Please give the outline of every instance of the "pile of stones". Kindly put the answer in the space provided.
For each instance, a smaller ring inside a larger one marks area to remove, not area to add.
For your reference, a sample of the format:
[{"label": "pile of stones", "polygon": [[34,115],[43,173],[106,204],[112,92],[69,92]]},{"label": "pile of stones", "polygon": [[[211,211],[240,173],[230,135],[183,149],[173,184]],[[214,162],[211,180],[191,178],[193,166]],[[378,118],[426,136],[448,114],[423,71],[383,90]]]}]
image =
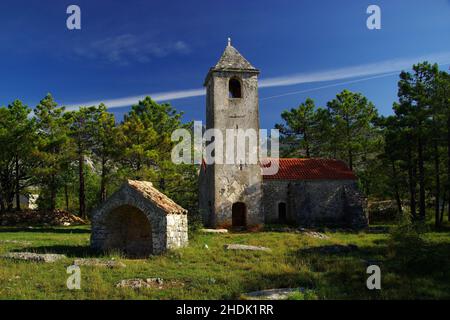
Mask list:
[{"label": "pile of stones", "polygon": [[143,289],[147,288],[152,289],[165,289],[175,287],[183,287],[184,283],[174,280],[166,281],[161,278],[149,278],[145,279],[137,278],[132,279],[125,279],[120,281],[116,284],[116,288],[120,288]]},{"label": "pile of stones", "polygon": [[52,263],[62,259],[65,259],[67,257],[65,255],[57,254],[41,254],[30,252],[13,252],[2,255],[1,257],[6,259],[19,260],[35,262],[37,262]]},{"label": "pile of stones", "polygon": [[86,224],[86,221],[66,211],[61,210],[57,210],[51,211],[27,210],[16,212],[7,213],[0,215],[0,225],[5,226],[28,225],[40,225],[63,226],[78,225],[82,224]]}]

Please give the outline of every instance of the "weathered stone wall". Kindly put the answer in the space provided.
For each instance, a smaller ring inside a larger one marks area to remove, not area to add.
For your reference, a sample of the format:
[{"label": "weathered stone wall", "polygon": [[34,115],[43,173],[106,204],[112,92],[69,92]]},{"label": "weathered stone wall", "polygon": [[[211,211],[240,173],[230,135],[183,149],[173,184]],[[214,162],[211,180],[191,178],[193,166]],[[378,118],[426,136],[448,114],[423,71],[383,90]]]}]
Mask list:
[{"label": "weathered stone wall", "polygon": [[202,218],[202,220],[205,226],[212,227],[215,225],[215,221],[214,210],[213,211],[215,201],[214,196],[214,165],[207,165],[205,169],[202,165],[200,168],[199,177],[199,212]]},{"label": "weathered stone wall", "polygon": [[291,202],[290,207],[298,223],[305,226],[325,226],[361,228],[367,225],[367,221],[364,210],[364,200],[356,185],[356,181],[352,180],[309,180],[307,181],[297,181],[291,184],[289,192],[291,197]]},{"label": "weathered stone wall", "polygon": [[[207,213],[208,218],[204,219],[206,224],[214,227],[221,226],[230,226],[232,222],[232,204],[238,202],[242,202],[246,205],[247,213],[246,219],[247,225],[255,225],[264,223],[262,211],[262,178],[259,164],[215,164],[208,166],[206,174],[201,180],[200,192],[205,192],[205,199],[200,198],[200,210]],[[207,85],[207,129],[212,128],[220,129],[225,140],[226,134],[226,129],[254,129],[257,134],[257,140],[259,144],[259,116],[258,105],[257,72],[238,72],[224,71],[222,72],[215,72],[210,76]],[[230,78],[237,78],[241,81],[242,98],[228,98],[228,85]],[[250,152],[257,153],[258,149],[252,150],[247,149],[246,154],[247,163],[250,156]],[[225,161],[225,149],[222,157]]]},{"label": "weathered stone wall", "polygon": [[[289,203],[288,186],[290,182],[287,180],[265,180],[263,183],[263,207],[265,219],[266,223],[279,223],[278,208],[278,204],[282,202],[286,203],[288,207]],[[287,220],[291,222],[295,222],[295,218],[290,215],[291,211],[287,207]]]},{"label": "weathered stone wall", "polygon": [[187,215],[183,214],[172,214],[170,215],[166,215],[167,236],[166,237],[167,241],[166,248],[168,249],[172,249],[187,246],[188,242],[188,224]]},{"label": "weathered stone wall", "polygon": [[[168,249],[186,245],[188,240],[187,235],[187,218],[186,214],[167,214],[167,213],[137,191],[126,184],[125,184],[115,193],[98,209],[94,212],[92,222],[91,244],[92,248],[99,250],[121,249],[119,244],[122,243],[122,250],[127,251],[127,237],[135,242],[136,234],[133,237],[122,234],[116,230],[127,230],[127,232],[143,233],[144,227],[140,229],[135,225],[125,229],[119,225],[127,222],[122,217],[128,213],[142,213],[150,224],[151,232],[152,254],[160,254]],[[181,216],[174,218],[166,218],[171,216]],[[180,223],[179,227],[176,223]]]},{"label": "weathered stone wall", "polygon": [[287,202],[287,214],[288,220],[294,221],[298,224],[304,226],[328,226],[360,228],[366,227],[368,222],[364,208],[364,199],[357,187],[355,180],[306,180],[302,181],[274,180],[266,180],[263,185],[264,191],[264,211],[267,222],[276,222],[278,217],[278,202]]}]

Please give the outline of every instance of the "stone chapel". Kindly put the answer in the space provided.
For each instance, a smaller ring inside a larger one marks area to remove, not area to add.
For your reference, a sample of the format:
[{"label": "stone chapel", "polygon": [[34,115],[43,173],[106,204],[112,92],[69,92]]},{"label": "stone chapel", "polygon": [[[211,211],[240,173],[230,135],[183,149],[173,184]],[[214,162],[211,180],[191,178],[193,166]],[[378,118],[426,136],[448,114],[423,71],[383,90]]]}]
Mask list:
[{"label": "stone chapel", "polygon": [[[366,227],[368,223],[364,208],[364,198],[358,189],[357,178],[344,162],[333,159],[278,159],[268,158],[259,160],[257,164],[202,164],[199,176],[199,208],[205,225],[209,227],[232,227],[245,228],[262,225],[266,223],[290,223],[308,227],[315,226],[346,227],[358,229]],[[259,127],[258,77],[260,71],[251,65],[231,44],[229,39],[228,44],[216,65],[209,70],[204,83],[206,90],[206,129],[214,128],[220,130],[224,137],[226,129],[255,129],[258,133]],[[263,175],[262,168],[273,161],[278,161],[279,171],[274,175]]]}]

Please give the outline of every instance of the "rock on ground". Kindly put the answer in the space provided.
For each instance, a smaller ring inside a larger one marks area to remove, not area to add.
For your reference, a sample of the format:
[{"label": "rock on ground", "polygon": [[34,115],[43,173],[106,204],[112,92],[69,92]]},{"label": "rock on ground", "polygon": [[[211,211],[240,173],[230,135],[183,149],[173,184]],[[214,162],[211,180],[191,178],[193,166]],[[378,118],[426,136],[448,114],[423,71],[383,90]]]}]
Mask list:
[{"label": "rock on ground", "polygon": [[91,259],[87,258],[82,258],[74,260],[74,265],[83,266],[94,266],[112,268],[121,268],[126,267],[126,265],[120,261],[112,260]]},{"label": "rock on ground", "polygon": [[17,260],[31,261],[36,262],[41,262],[50,263],[66,258],[66,256],[61,254],[40,254],[28,252],[12,252],[4,255],[1,257],[5,258]]},{"label": "rock on ground", "polygon": [[128,288],[137,289],[146,288],[163,289],[171,287],[180,287],[184,285],[182,282],[174,280],[172,281],[165,281],[160,278],[152,278],[142,279],[136,278],[134,279],[128,279],[122,280],[116,284],[116,288]]},{"label": "rock on ground", "polygon": [[271,249],[266,247],[259,246],[255,246],[238,244],[227,244],[224,246],[226,250],[242,250],[261,251],[271,251]]},{"label": "rock on ground", "polygon": [[328,238],[330,237],[325,234],[319,232],[311,231],[307,231],[303,233],[306,235],[314,238],[321,239],[330,239]]},{"label": "rock on ground", "polygon": [[226,229],[201,229],[201,232],[206,233],[228,233],[228,230]]},{"label": "rock on ground", "polygon": [[30,241],[18,240],[0,240],[0,244],[9,244],[26,245],[31,245],[31,242]]},{"label": "rock on ground", "polygon": [[281,288],[279,289],[272,289],[257,291],[252,292],[243,294],[243,298],[245,299],[252,300],[284,300],[288,299],[289,295],[294,293],[297,292],[301,292],[305,290],[302,288]]}]

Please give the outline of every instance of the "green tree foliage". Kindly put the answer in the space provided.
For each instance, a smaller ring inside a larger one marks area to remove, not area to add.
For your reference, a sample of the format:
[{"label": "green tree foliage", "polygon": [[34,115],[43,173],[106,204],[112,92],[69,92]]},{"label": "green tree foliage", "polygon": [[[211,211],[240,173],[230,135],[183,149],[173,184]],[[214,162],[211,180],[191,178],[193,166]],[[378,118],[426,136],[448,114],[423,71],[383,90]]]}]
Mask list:
[{"label": "green tree foliage", "polygon": [[98,124],[96,116],[97,108],[95,107],[82,107],[77,111],[70,112],[63,114],[69,129],[68,134],[72,139],[69,141],[73,143],[76,156],[76,160],[78,164],[78,177],[79,187],[78,191],[79,199],[79,215],[83,218],[87,218],[86,205],[85,176],[85,164],[86,156],[90,156],[92,147],[94,143],[93,138],[95,130]]},{"label": "green tree foliage", "polygon": [[181,121],[182,113],[178,113],[170,104],[158,104],[148,97],[132,107],[131,111],[126,115],[123,122],[118,129],[118,137],[120,153],[119,160],[121,167],[122,176],[130,178],[147,180],[152,181],[156,187],[192,212],[197,211],[197,172],[194,165],[174,165],[171,160],[171,152],[174,144],[171,140],[171,135],[174,130],[181,128],[191,129],[192,123],[183,124]]},{"label": "green tree foliage", "polygon": [[327,108],[315,107],[314,102],[309,98],[297,108],[282,112],[283,123],[276,126],[281,132],[283,156],[322,157],[344,160],[356,173],[361,187],[368,197],[395,199],[399,215],[403,214],[406,205],[413,220],[425,222],[427,208],[433,209],[435,225],[439,226],[443,222],[445,207],[450,220],[450,130],[449,73],[439,70],[438,66],[424,62],[413,66],[412,72],[401,72],[398,84],[398,101],[393,104],[393,116],[379,117],[373,104],[360,94],[344,90],[327,103]]},{"label": "green tree foliage", "polygon": [[58,106],[49,93],[39,104],[35,110],[35,114],[37,123],[38,145],[35,155],[38,161],[38,164],[34,171],[36,181],[41,188],[40,201],[40,205],[47,209],[54,210],[56,206],[56,198],[59,188],[64,184],[63,177],[64,169],[73,152],[69,143],[68,128],[66,121],[63,116],[64,108]]},{"label": "green tree foliage", "polygon": [[315,105],[312,99],[308,98],[305,102],[300,104],[298,108],[293,108],[289,111],[283,111],[281,116],[285,123],[286,124],[278,124],[275,126],[280,132],[283,138],[282,144],[287,145],[290,150],[304,150],[304,156],[308,159],[311,155],[311,144],[313,127],[316,122],[315,111]]},{"label": "green tree foliage", "polygon": [[20,194],[25,193],[25,189],[29,186],[31,181],[30,176],[31,171],[35,163],[34,159],[31,155],[36,146],[35,121],[29,117],[31,109],[25,105],[20,100],[16,100],[6,108],[4,107],[0,108],[0,144],[2,147],[0,154],[0,208],[2,212],[6,209],[12,211],[14,199],[16,209],[20,211]]},{"label": "green tree foliage", "polygon": [[339,159],[345,161],[351,169],[356,171],[360,179],[361,184],[368,194],[372,188],[376,188],[375,183],[379,162],[377,158],[382,142],[381,135],[374,123],[377,118],[377,112],[373,104],[360,94],[344,90],[328,103],[326,108],[316,108],[313,100],[309,98],[297,108],[282,112],[283,124],[275,125],[280,131],[283,149],[283,156],[325,157]]},{"label": "green tree foliage", "polygon": [[[149,180],[159,189],[195,215],[197,211],[197,166],[192,164],[174,165],[171,160],[171,152],[175,142],[170,141],[172,132],[180,128],[192,130],[192,123],[181,123],[182,115],[169,104],[159,104],[148,97],[134,105],[121,123],[117,123],[113,114],[109,113],[105,105],[82,107],[78,111],[65,112],[49,94],[42,99],[32,115],[30,109],[17,100],[0,110],[0,208],[2,212],[20,208],[19,197],[31,186],[39,186],[41,207],[46,209],[65,208],[87,218],[90,210],[100,204],[126,179]],[[379,118],[373,104],[361,94],[344,90],[323,107],[316,107],[313,100],[308,98],[296,108],[281,113],[282,122],[275,126],[280,130],[283,157],[322,157],[344,160],[356,173],[363,191],[369,197],[395,200],[400,215],[408,213],[417,221],[425,221],[427,209],[433,210],[436,227],[444,220],[445,207],[450,220],[450,89],[449,74],[424,61],[414,66],[411,72],[401,72],[398,84],[398,101],[393,104],[393,115]]]},{"label": "green tree foliage", "polygon": [[[401,72],[398,87],[399,102],[394,104],[394,115],[386,118],[381,119],[385,135],[385,158],[389,159],[393,169],[398,168],[391,180],[396,187],[397,198],[405,198],[406,192],[412,219],[422,221],[426,220],[426,210],[432,203],[434,208],[434,218],[436,226],[440,225],[443,219],[445,205],[449,199],[448,189],[449,181],[450,154],[449,139],[449,80],[448,73],[438,71],[438,66],[424,62],[413,66],[412,73],[406,72]],[[403,190],[402,185],[407,186],[407,191]],[[447,171],[447,178],[443,173]]]},{"label": "green tree foliage", "polygon": [[92,154],[100,165],[100,188],[98,198],[100,202],[104,202],[108,195],[108,186],[111,182],[113,172],[115,168],[115,160],[120,156],[120,150],[117,143],[118,131],[114,115],[108,112],[106,107],[104,104],[100,104],[94,114],[94,121],[95,125],[92,134]]},{"label": "green tree foliage", "polygon": [[362,161],[366,160],[368,153],[372,151],[372,143],[375,135],[373,123],[377,116],[377,112],[373,104],[360,94],[344,90],[331,101],[327,103],[328,109],[330,113],[333,125],[333,134],[336,140],[337,153],[337,157],[341,159],[345,159],[351,170],[353,170],[358,161]]}]

